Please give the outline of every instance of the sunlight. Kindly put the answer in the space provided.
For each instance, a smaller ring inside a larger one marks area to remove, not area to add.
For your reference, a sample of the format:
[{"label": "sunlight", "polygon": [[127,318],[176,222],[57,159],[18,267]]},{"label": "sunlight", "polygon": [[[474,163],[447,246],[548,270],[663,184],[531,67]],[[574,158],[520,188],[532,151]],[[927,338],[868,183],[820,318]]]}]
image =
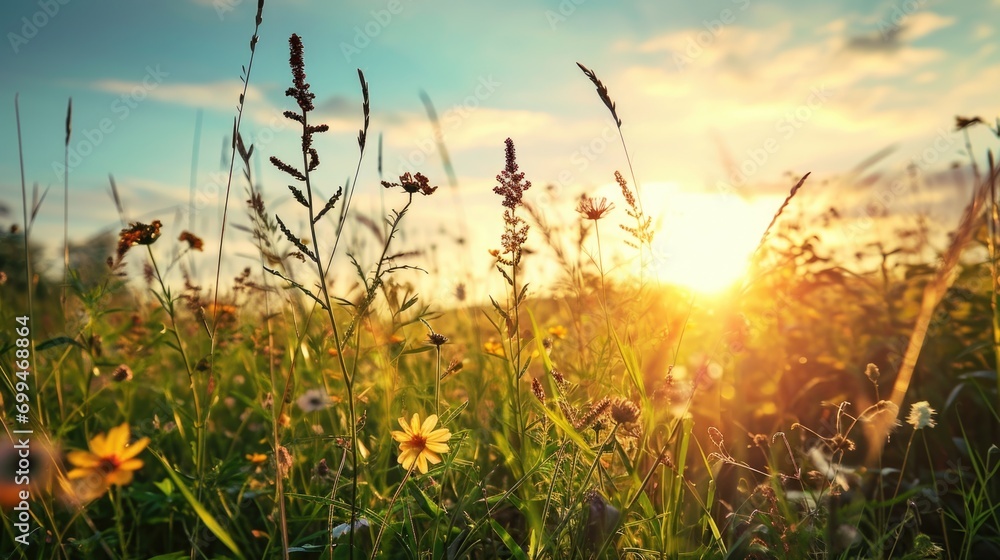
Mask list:
[{"label": "sunlight", "polygon": [[692,192],[672,183],[651,186],[643,191],[647,214],[660,217],[660,225],[653,245],[655,270],[660,281],[684,287],[705,294],[717,294],[727,289],[743,277],[750,257],[780,200],[775,197],[760,197],[750,202],[735,195],[727,196],[711,192]]}]

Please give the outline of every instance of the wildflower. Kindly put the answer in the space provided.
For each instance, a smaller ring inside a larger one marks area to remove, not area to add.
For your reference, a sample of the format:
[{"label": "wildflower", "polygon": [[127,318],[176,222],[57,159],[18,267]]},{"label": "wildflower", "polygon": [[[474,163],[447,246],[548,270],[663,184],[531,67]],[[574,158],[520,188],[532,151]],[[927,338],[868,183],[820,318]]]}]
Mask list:
[{"label": "wildflower", "polygon": [[252,454],[246,454],[245,457],[248,461],[254,464],[259,464],[264,463],[267,459],[267,455],[258,453],[254,453]]},{"label": "wildflower", "polygon": [[503,357],[504,355],[504,350],[502,344],[496,341],[491,339],[484,343],[484,353],[491,354]]},{"label": "wildflower", "polygon": [[143,461],[135,457],[149,444],[149,438],[144,437],[129,446],[130,432],[129,425],[125,423],[111,429],[105,434],[97,434],[88,443],[89,451],[71,451],[66,458],[75,468],[68,473],[69,480],[78,480],[95,481],[94,485],[85,490],[86,497],[96,497],[102,494],[112,485],[124,486],[132,481],[134,472],[143,466]]},{"label": "wildflower", "polygon": [[604,217],[614,208],[614,204],[608,202],[607,198],[603,197],[596,199],[585,195],[581,197],[580,202],[576,210],[587,219],[592,220],[598,220]]},{"label": "wildflower", "polygon": [[185,230],[180,235],[178,239],[180,241],[188,243],[189,249],[199,251],[203,251],[204,245],[203,240],[192,233]]},{"label": "wildflower", "polygon": [[295,403],[305,412],[314,412],[322,410],[326,408],[330,405],[330,400],[328,396],[323,390],[317,389],[310,389],[300,396]]},{"label": "wildflower", "polygon": [[606,397],[593,404],[586,414],[577,420],[574,427],[578,430],[584,429],[594,424],[608,409],[611,404],[610,398]]},{"label": "wildflower", "polygon": [[933,418],[936,412],[930,405],[928,401],[920,401],[911,405],[911,410],[906,421],[913,426],[915,430],[926,428],[932,428],[936,426],[936,422]]},{"label": "wildflower", "polygon": [[149,225],[138,222],[132,222],[129,228],[122,229],[119,235],[119,239],[117,249],[117,261],[120,262],[126,253],[132,246],[139,245],[149,245],[156,241],[159,237],[162,224],[159,220],[155,220]]},{"label": "wildflower", "polygon": [[629,424],[638,420],[640,413],[638,406],[629,399],[621,398],[617,398],[612,401],[610,409],[612,418],[617,424]]},{"label": "wildflower", "polygon": [[399,176],[399,183],[393,183],[386,181],[381,182],[384,188],[402,187],[405,192],[412,194],[420,193],[426,196],[433,194],[437,190],[437,186],[430,186],[428,178],[419,172],[415,175],[407,172]]},{"label": "wildflower", "polygon": [[112,378],[117,382],[123,382],[132,380],[133,376],[133,373],[129,366],[122,364],[117,367],[111,374]]},{"label": "wildflower", "polygon": [[553,338],[561,340],[565,338],[567,334],[567,329],[559,324],[548,329],[548,334]]},{"label": "wildflower", "polygon": [[450,430],[444,428],[434,429],[438,421],[437,415],[430,415],[421,423],[418,414],[414,413],[408,424],[403,416],[397,420],[404,431],[391,431],[394,440],[400,443],[400,453],[397,461],[407,470],[412,469],[415,463],[417,468],[422,474],[426,474],[428,470],[428,462],[435,464],[442,462],[440,454],[449,452],[449,448],[447,443],[451,436]]},{"label": "wildflower", "polygon": [[447,343],[449,339],[445,336],[439,333],[431,332],[428,336],[427,342],[432,345],[439,347]]},{"label": "wildflower", "polygon": [[505,230],[500,239],[504,250],[502,256],[498,250],[495,255],[500,263],[511,267],[519,265],[522,252],[522,247],[527,240],[528,224],[520,217],[515,215],[516,208],[522,204],[523,193],[531,187],[531,182],[524,179],[525,174],[518,169],[513,141],[509,137],[505,142],[505,167],[496,178],[499,185],[494,187],[493,191],[504,198],[502,204],[505,208],[504,214]]}]

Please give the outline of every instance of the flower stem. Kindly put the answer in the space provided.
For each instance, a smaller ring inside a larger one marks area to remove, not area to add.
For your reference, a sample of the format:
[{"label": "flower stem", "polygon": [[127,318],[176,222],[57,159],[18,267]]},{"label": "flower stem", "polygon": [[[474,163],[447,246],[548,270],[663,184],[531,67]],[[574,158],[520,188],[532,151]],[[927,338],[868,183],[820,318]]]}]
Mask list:
[{"label": "flower stem", "polygon": [[[408,469],[391,499],[373,545],[371,560],[375,559],[379,551],[379,545],[393,508],[396,501],[409,478],[416,464],[415,460]],[[354,529],[352,525],[351,529],[352,533]]]}]

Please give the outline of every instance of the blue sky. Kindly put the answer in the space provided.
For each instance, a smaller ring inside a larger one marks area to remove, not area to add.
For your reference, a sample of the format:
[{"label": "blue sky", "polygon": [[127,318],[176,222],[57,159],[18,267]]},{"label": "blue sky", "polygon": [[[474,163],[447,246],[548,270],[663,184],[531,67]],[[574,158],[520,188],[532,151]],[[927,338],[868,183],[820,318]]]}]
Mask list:
[{"label": "blue sky", "polygon": [[[456,232],[464,212],[472,248],[497,246],[500,213],[490,188],[503,163],[503,139],[513,137],[521,166],[535,185],[534,201],[569,216],[579,192],[615,197],[613,171],[628,168],[609,115],[576,62],[596,70],[616,101],[644,200],[660,216],[665,238],[704,237],[741,214],[751,216],[735,236],[750,238],[764,226],[789,186],[787,172],[832,180],[877,150],[895,145],[894,153],[880,164],[888,176],[915,160],[928,177],[962,156],[963,139],[952,132],[955,115],[980,115],[990,121],[998,114],[995,87],[1000,81],[1000,54],[997,50],[999,0],[805,3],[788,1],[628,2],[589,0],[487,2],[274,0],[266,2],[242,130],[263,156],[293,157],[296,139],[278,115],[291,104],[282,94],[289,83],[287,37],[294,32],[304,37],[308,78],[317,97],[318,116],[334,130],[317,144],[323,163],[318,177],[327,194],[354,172],[361,113],[356,67],[363,69],[372,89],[371,146],[359,175],[358,210],[376,210],[382,195],[377,181],[375,139],[383,133],[385,178],[412,168],[447,184],[419,92],[425,90],[437,107],[460,185],[416,206],[410,244],[442,228]],[[28,183],[52,188],[37,223],[39,237],[62,236],[62,164],[66,99],[73,98],[70,232],[75,239],[120,226],[108,194],[108,173],[115,175],[132,219],[162,218],[166,224],[188,200],[196,113],[204,110],[196,188],[210,201],[195,227],[217,251],[218,201],[210,185],[219,181],[221,152],[235,113],[241,66],[247,63],[256,2],[249,0],[103,1],[37,0],[3,2],[0,14],[0,200],[14,211],[4,222],[21,221],[13,97],[19,92]],[[284,178],[264,162],[261,176],[272,210],[289,212]],[[815,207],[870,197],[849,185],[834,193],[829,185],[801,198]],[[234,199],[238,223],[242,218],[242,184],[237,181]],[[927,190],[924,202],[939,203],[954,195]],[[991,145],[987,130],[973,132],[975,146]],[[734,185],[738,203],[719,193],[724,184]],[[682,260],[679,246],[662,249]],[[169,224],[174,238],[185,225]],[[234,231],[234,247],[245,241]]]}]

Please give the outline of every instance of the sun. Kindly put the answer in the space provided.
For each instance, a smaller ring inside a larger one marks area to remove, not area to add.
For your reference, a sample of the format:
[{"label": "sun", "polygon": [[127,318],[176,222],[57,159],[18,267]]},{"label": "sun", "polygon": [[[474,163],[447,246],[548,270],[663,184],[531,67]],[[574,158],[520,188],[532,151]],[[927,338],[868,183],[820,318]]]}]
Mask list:
[{"label": "sun", "polygon": [[662,218],[653,243],[653,266],[659,280],[707,295],[721,294],[742,279],[747,269],[749,259],[757,245],[780,200],[762,197],[749,201],[737,195],[684,190],[675,184],[666,183],[643,189],[645,211],[648,215]]}]

